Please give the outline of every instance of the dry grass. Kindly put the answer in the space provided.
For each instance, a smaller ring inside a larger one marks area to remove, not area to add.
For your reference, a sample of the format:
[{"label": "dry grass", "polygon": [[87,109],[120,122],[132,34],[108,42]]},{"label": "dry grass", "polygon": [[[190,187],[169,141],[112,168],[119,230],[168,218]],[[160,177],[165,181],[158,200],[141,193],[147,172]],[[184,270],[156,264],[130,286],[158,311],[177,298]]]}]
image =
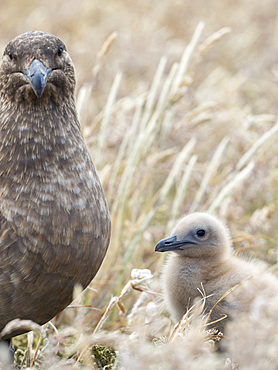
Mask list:
[{"label": "dry grass", "polygon": [[[208,5],[205,1],[117,1],[99,2],[95,0],[46,2],[32,0],[20,3],[14,0],[2,0],[0,47],[4,46],[13,36],[32,29],[41,29],[58,35],[65,41],[76,66],[78,82],[77,99],[83,132],[105,189],[112,215],[112,239],[108,254],[96,278],[85,292],[78,296],[74,304],[68,308],[39,334],[19,337],[15,340],[18,367],[36,366],[45,369],[94,368],[89,349],[94,344],[111,345],[118,353],[115,367],[123,369],[183,369],[185,362],[188,369],[227,369],[238,367],[242,369],[277,369],[277,304],[261,307],[252,326],[243,316],[238,327],[232,324],[225,352],[215,354],[212,339],[216,334],[205,332],[203,319],[198,313],[188,316],[190,330],[173,332],[173,326],[163,306],[160,293],[159,274],[164,259],[154,253],[154,246],[173,226],[176,219],[186,212],[209,210],[224,219],[231,227],[231,232],[237,238],[235,246],[246,254],[261,258],[275,267],[277,263],[278,215],[278,140],[277,107],[278,86],[277,3],[269,0],[263,2],[214,0]],[[129,280],[133,268],[150,269],[153,275],[136,276]],[[260,316],[266,310],[267,318]]]}]

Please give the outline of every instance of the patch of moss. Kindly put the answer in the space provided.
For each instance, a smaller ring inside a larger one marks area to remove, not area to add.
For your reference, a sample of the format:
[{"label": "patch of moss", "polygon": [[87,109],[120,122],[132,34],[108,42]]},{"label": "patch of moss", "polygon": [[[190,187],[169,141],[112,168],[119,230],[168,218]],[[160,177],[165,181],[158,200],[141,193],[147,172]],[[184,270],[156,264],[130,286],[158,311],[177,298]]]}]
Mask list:
[{"label": "patch of moss", "polygon": [[96,345],[92,347],[92,356],[95,363],[98,369],[105,369],[110,370],[114,369],[114,364],[115,366],[117,356],[115,351],[112,349],[108,347],[99,345]]}]

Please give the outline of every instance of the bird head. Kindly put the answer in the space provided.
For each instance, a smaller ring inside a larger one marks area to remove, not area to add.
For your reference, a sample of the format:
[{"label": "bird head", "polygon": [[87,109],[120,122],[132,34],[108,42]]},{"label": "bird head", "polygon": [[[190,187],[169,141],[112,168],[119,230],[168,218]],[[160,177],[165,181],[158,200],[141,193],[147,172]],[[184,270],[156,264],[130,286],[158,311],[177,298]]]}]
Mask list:
[{"label": "bird head", "polygon": [[158,242],[155,248],[155,251],[162,252],[168,252],[172,251],[181,256],[197,258],[203,258],[215,256],[221,256],[225,254],[229,254],[232,250],[230,236],[228,229],[220,220],[210,214],[197,212],[197,213],[190,214],[182,218],[175,227],[171,236]]},{"label": "bird head", "polygon": [[73,95],[75,86],[75,76],[73,64],[64,44],[59,38],[51,34],[39,31],[31,31],[23,34],[17,37],[10,42],[5,49],[0,66],[0,79],[2,83],[0,87],[0,93],[10,96],[12,100],[19,103],[23,101],[39,104],[44,101],[49,103],[49,99],[59,104],[60,97],[69,98]]}]

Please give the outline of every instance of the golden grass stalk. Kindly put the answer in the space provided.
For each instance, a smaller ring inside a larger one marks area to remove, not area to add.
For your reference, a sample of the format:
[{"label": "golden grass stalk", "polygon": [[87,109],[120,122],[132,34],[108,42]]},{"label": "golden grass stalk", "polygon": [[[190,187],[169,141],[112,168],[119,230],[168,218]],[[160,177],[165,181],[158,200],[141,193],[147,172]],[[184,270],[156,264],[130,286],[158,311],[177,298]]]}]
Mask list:
[{"label": "golden grass stalk", "polygon": [[[228,295],[250,278],[252,276],[250,276],[248,277],[239,283],[235,285],[235,286],[231,288],[220,297],[210,310],[206,318],[205,322],[205,326],[209,325],[209,323],[208,322],[211,315],[216,306]],[[216,321],[222,320],[226,317],[222,317],[218,320]]]},{"label": "golden grass stalk", "polygon": [[145,108],[144,111],[141,122],[141,129],[145,130],[144,129],[153,113],[154,107],[155,109],[155,105],[159,92],[159,88],[162,80],[166,65],[167,61],[167,57],[162,57],[160,60],[149,91],[147,95]]},{"label": "golden grass stalk", "polygon": [[263,134],[253,145],[240,159],[236,166],[236,170],[241,170],[250,160],[258,150],[262,147],[264,143],[275,135],[278,131],[278,123],[276,123],[273,127]]},{"label": "golden grass stalk", "polygon": [[179,68],[173,83],[171,91],[171,95],[175,95],[178,90],[185,75],[188,70],[189,66],[197,47],[202,32],[204,28],[204,22],[199,22],[199,23],[196,28],[192,38],[190,42],[186,48],[182,56],[181,61],[179,64]]},{"label": "golden grass stalk", "polygon": [[111,89],[108,98],[104,111],[103,116],[101,123],[100,128],[98,139],[98,143],[97,152],[95,158],[96,168],[101,162],[102,157],[103,159],[103,150],[108,128],[109,121],[111,114],[112,108],[116,100],[117,93],[119,88],[122,75],[121,73],[118,73],[115,78]]},{"label": "golden grass stalk", "polygon": [[118,35],[117,32],[112,32],[107,38],[104,42],[101,48],[97,54],[97,60],[95,65],[93,69],[93,80],[95,80],[101,69],[104,61],[105,56],[107,55],[111,47],[115,41]]},{"label": "golden grass stalk", "polygon": [[182,172],[182,168],[189,155],[193,149],[197,141],[193,138],[188,142],[178,154],[176,159],[173,165],[171,170],[168,175],[163,185],[159,191],[155,196],[155,202],[163,202],[165,198],[168,194],[178,174]]},{"label": "golden grass stalk", "polygon": [[200,204],[203,199],[205,192],[209,185],[211,178],[216,171],[222,161],[223,155],[229,141],[229,137],[224,137],[220,143],[219,144],[209,164],[199,188],[193,201],[190,210],[190,212],[195,212],[200,206]]},{"label": "golden grass stalk", "polygon": [[224,27],[222,28],[208,37],[200,46],[198,50],[200,54],[204,54],[205,53],[214,46],[216,42],[217,42],[223,37],[230,33],[231,33],[232,29],[229,27]]},{"label": "golden grass stalk", "polygon": [[222,188],[215,199],[213,200],[208,209],[210,212],[214,212],[221,204],[226,197],[231,194],[234,189],[240,185],[250,174],[255,166],[255,162],[252,159],[257,151],[271,138],[277,133],[278,129],[278,124],[276,124],[257,140],[253,145],[240,159],[236,165],[234,170],[228,177],[226,184]]},{"label": "golden grass stalk", "polygon": [[214,200],[213,200],[208,208],[208,211],[213,213],[216,209],[220,207],[222,203],[227,196],[232,194],[232,193],[250,174],[254,168],[256,162],[252,161],[250,163],[239,172],[237,173],[232,177],[230,179],[220,191]]},{"label": "golden grass stalk", "polygon": [[197,161],[197,155],[193,155],[190,159],[188,164],[185,169],[182,177],[180,182],[177,187],[177,191],[173,204],[171,212],[170,219],[167,226],[167,233],[169,233],[172,229],[176,220],[179,216],[179,214],[180,208],[186,196],[186,190],[188,186],[192,172]]},{"label": "golden grass stalk", "polygon": [[[80,87],[77,97],[76,102],[76,107],[80,122],[84,121],[86,116],[87,110],[86,108],[89,103],[91,98],[92,88],[93,88],[92,84],[87,84],[85,85]],[[86,127],[82,127],[84,136],[86,137],[89,136],[91,128],[87,126]]]},{"label": "golden grass stalk", "polygon": [[116,183],[118,179],[121,175],[120,172],[126,159],[126,150],[129,154],[131,151],[131,147],[134,145],[138,131],[138,129],[142,112],[143,101],[141,99],[136,106],[135,114],[134,114],[131,126],[129,130],[124,137],[117,154],[116,159],[112,168],[112,172],[110,178],[108,186],[107,196],[111,203],[112,209],[112,215],[118,207],[117,197],[113,197],[116,189]]}]

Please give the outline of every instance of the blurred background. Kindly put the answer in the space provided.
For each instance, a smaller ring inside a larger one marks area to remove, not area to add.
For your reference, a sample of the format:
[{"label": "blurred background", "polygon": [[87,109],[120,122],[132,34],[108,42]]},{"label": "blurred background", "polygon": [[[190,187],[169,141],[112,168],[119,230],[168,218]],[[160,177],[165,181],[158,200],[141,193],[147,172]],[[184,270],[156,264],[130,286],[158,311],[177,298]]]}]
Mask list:
[{"label": "blurred background", "polygon": [[[56,321],[57,328],[65,326],[82,312],[87,318],[86,328],[95,328],[112,295],[118,295],[129,280],[132,268],[149,268],[154,275],[154,289],[160,292],[159,273],[163,264],[163,256],[154,253],[154,246],[159,240],[169,234],[177,218],[188,212],[208,210],[222,218],[230,227],[236,249],[242,253],[263,259],[275,269],[277,264],[278,212],[278,128],[277,124],[278,70],[278,4],[276,0],[254,1],[248,0],[196,1],[178,0],[151,1],[143,0],[126,1],[115,0],[99,1],[93,0],[29,1],[1,0],[0,27],[0,46],[2,50],[9,41],[17,35],[30,30],[41,30],[55,34],[64,41],[76,67],[77,83],[76,93],[78,110],[84,136],[105,189],[112,217],[112,239],[106,259],[96,278],[91,285],[97,292],[86,291],[80,301],[98,309],[68,309]],[[106,323],[107,330],[126,329],[126,315],[115,308]],[[138,292],[134,291],[123,301],[128,314],[138,298]]]}]

